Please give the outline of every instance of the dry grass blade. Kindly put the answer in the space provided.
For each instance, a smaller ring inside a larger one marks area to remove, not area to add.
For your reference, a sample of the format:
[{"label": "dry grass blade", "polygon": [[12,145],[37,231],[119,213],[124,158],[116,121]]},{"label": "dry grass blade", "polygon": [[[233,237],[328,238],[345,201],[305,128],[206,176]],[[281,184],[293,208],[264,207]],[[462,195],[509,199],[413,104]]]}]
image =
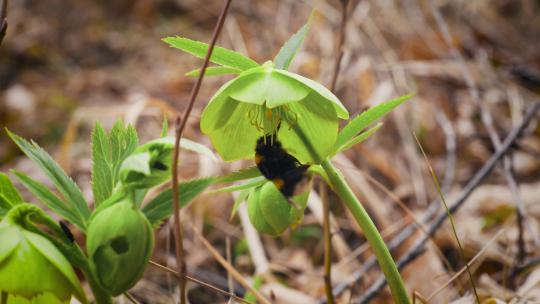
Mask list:
[{"label": "dry grass blade", "polygon": [[455,222],[453,217],[447,204],[436,174],[433,169],[426,154],[415,133],[413,133],[414,138],[418,146],[419,147],[431,174],[438,193],[444,206],[448,216],[452,229],[452,231],[457,243],[461,257],[465,265],[469,278],[477,303],[481,303],[477,292],[476,287],[472,273],[469,267],[469,262],[467,262],[465,256],[463,247],[457,233]]},{"label": "dry grass blade", "polygon": [[[184,253],[182,229],[180,223],[180,210],[178,182],[178,175],[179,149],[180,141],[188,119],[195,103],[196,98],[200,89],[205,72],[218,37],[223,25],[232,0],[226,0],[213,33],[211,41],[197,80],[192,89],[188,106],[183,115],[182,120],[178,115],[176,120],[175,141],[172,165],[172,186],[173,198],[174,220],[175,249],[178,272],[183,275],[186,269]],[[186,281],[182,275],[179,280],[180,303],[185,304],[186,300]]]},{"label": "dry grass blade", "polygon": [[217,251],[195,227],[192,227],[195,234],[200,240],[212,255],[233,277],[237,281],[245,288],[251,292],[257,299],[261,303],[268,304],[272,303],[257,290],[251,286],[251,285],[231,264],[227,262],[225,258]]},{"label": "dry grass blade", "polygon": [[[214,286],[210,284],[195,278],[188,275],[184,275],[185,278],[190,281],[213,290],[217,292],[225,295],[237,301],[248,304],[254,304],[234,294],[226,291]],[[179,276],[177,271],[166,266],[165,266],[153,261],[150,261],[149,263],[161,269],[170,273],[171,273],[177,277]]]},{"label": "dry grass blade", "polygon": [[131,303],[135,304],[139,304],[141,303],[137,301],[129,292],[125,292],[124,295]]},{"label": "dry grass blade", "polygon": [[480,257],[484,254],[487,250],[499,237],[504,231],[502,228],[501,230],[497,232],[481,250],[467,263],[466,267],[464,267],[454,274],[449,280],[436,290],[430,295],[428,296],[427,300],[428,302],[439,293],[447,287],[455,280]]}]

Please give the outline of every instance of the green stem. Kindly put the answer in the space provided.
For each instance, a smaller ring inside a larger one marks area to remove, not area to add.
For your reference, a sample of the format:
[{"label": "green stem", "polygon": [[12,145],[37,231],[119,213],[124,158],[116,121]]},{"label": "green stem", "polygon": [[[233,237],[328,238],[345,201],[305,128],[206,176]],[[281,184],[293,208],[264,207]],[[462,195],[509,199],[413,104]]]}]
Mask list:
[{"label": "green stem", "polygon": [[105,290],[101,286],[98,281],[98,279],[91,270],[87,262],[85,265],[80,268],[83,272],[88,282],[94,296],[96,304],[111,304],[113,303],[111,295]]},{"label": "green stem", "polygon": [[347,183],[339,170],[327,159],[321,163],[330,180],[334,191],[338,194],[354,217],[358,224],[361,228],[374,253],[390,287],[392,294],[395,303],[402,304],[410,304],[408,294],[394,261],[385,243],[371,219]]}]

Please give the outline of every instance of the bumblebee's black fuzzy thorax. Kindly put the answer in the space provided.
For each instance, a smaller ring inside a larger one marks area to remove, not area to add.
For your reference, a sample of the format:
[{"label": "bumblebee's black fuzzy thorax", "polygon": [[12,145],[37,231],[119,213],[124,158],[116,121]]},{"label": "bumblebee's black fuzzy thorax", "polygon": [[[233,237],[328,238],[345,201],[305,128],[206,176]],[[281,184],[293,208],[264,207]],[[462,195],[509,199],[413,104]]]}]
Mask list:
[{"label": "bumblebee's black fuzzy thorax", "polygon": [[293,156],[287,153],[283,148],[281,144],[277,139],[275,135],[266,135],[258,139],[255,151],[255,160],[258,168],[262,174],[264,176],[269,180],[273,181],[276,186],[282,193],[286,197],[292,196],[297,185],[304,177],[309,165],[303,165]]}]

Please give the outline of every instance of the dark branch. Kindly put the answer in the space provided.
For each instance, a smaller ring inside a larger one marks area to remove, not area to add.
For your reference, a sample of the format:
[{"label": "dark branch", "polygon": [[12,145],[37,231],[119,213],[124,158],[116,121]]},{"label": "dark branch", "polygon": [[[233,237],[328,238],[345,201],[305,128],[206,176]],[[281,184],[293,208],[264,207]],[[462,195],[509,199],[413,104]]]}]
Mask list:
[{"label": "dark branch", "polygon": [[3,0],[0,15],[0,46],[6,33],[8,24],[7,21],[6,16],[7,18],[7,8],[8,0]]},{"label": "dark branch", "polygon": [[201,71],[195,84],[192,89],[188,106],[183,114],[182,120],[178,114],[176,121],[176,125],[175,142],[172,165],[172,188],[173,196],[175,247],[178,272],[181,276],[179,281],[180,303],[184,304],[186,299],[186,282],[185,277],[186,271],[186,267],[183,244],[183,236],[180,221],[180,217],[178,177],[179,146],[181,137],[186,126],[187,121],[192,110],[202,83],[207,66],[208,67],[210,58],[220,32],[223,27],[225,18],[232,0],[226,0],[213,33],[212,38],[202,66]]}]

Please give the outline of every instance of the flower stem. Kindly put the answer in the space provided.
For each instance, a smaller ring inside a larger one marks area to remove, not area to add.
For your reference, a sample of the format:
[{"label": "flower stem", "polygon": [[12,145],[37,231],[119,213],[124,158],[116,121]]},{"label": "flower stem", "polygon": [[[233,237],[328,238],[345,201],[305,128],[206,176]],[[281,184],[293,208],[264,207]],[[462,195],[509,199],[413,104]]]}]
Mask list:
[{"label": "flower stem", "polygon": [[402,304],[410,304],[408,294],[394,261],[385,243],[373,222],[347,183],[339,170],[327,159],[321,164],[328,176],[335,192],[338,194],[354,217],[360,227],[363,231],[389,284],[392,294],[395,303]]},{"label": "flower stem", "polygon": [[85,263],[85,265],[82,265],[80,268],[84,274],[88,282],[94,296],[95,302],[97,304],[111,304],[113,303],[111,295],[101,287],[95,274],[92,272],[88,263]]}]

